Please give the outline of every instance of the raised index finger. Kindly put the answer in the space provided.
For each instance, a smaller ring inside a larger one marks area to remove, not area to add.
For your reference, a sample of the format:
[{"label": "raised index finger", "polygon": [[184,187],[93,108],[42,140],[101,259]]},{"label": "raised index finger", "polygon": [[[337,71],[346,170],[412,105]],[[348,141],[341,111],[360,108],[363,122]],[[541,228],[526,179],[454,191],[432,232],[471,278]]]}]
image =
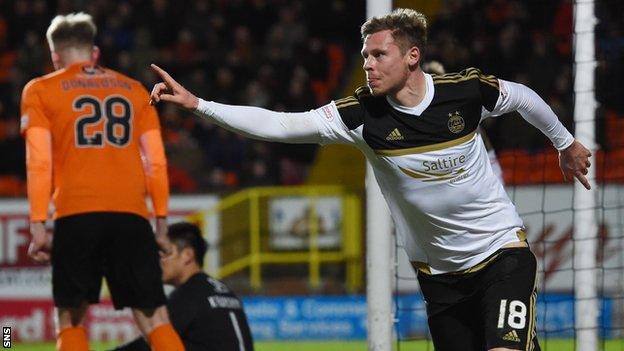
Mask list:
[{"label": "raised index finger", "polygon": [[168,86],[171,86],[178,83],[165,71],[158,66],[154,64],[149,65],[164,81]]},{"label": "raised index finger", "polygon": [[591,190],[591,186],[589,182],[585,176],[577,172],[575,175],[575,176],[582,184],[587,190]]}]

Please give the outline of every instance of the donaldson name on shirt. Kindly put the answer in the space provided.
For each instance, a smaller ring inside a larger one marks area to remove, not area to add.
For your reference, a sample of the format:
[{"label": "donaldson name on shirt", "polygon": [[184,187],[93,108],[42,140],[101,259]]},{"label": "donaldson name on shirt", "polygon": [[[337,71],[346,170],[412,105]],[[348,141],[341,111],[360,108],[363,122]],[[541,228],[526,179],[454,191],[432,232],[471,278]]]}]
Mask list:
[{"label": "donaldson name on shirt", "polygon": [[85,79],[77,79],[61,80],[61,86],[64,91],[68,91],[74,89],[83,89],[87,88],[92,89],[101,89],[118,88],[122,88],[128,90],[132,90],[132,87],[130,83],[126,81],[112,78],[89,78]]}]

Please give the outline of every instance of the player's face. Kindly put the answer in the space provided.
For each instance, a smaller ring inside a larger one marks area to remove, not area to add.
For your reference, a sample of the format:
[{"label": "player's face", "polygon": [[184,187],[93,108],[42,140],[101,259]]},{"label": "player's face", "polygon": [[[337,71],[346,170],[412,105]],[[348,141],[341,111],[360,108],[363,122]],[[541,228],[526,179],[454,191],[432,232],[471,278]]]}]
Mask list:
[{"label": "player's face", "polygon": [[177,247],[176,245],[172,245],[172,250],[168,255],[161,257],[162,279],[164,283],[176,285],[177,281],[181,275],[184,267],[184,258],[181,251]]},{"label": "player's face", "polygon": [[361,53],[364,59],[363,69],[365,70],[368,85],[373,95],[379,95],[392,94],[397,92],[405,86],[409,73],[409,55],[402,53],[400,48],[395,42],[390,30],[385,30],[368,35],[365,39]]}]

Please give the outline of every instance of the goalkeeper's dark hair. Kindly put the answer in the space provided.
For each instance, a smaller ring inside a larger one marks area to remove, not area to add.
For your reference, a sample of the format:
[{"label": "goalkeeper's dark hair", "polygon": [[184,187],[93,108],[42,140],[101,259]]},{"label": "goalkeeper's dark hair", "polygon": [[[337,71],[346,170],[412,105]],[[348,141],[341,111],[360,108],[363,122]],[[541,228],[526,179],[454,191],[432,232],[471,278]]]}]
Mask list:
[{"label": "goalkeeper's dark hair", "polygon": [[178,223],[172,224],[168,226],[168,237],[173,244],[180,250],[187,248],[193,249],[196,263],[201,267],[203,267],[204,259],[208,246],[205,240],[203,239],[201,231],[197,225],[187,222],[182,222]]},{"label": "goalkeeper's dark hair", "polygon": [[369,35],[386,30],[391,30],[394,39],[404,55],[411,47],[418,47],[421,55],[421,63],[423,62],[427,40],[427,20],[424,14],[411,9],[398,8],[389,14],[378,17],[374,17],[366,21],[361,27],[361,35],[363,40]]}]

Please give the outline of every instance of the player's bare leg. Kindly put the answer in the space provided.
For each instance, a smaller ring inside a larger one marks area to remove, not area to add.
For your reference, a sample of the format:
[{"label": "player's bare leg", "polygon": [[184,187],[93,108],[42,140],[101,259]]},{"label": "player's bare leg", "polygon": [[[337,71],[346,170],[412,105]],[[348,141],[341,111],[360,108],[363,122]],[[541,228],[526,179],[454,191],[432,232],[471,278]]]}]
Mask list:
[{"label": "player's bare leg", "polygon": [[173,351],[184,350],[184,347],[180,338],[170,323],[166,307],[164,305],[153,309],[132,309],[134,317],[140,330],[146,338],[154,351]]},{"label": "player's bare leg", "polygon": [[169,320],[167,311],[165,306],[161,306],[155,309],[132,309],[133,314],[139,329],[146,337],[156,328],[161,325],[170,323]]},{"label": "player's bare leg", "polygon": [[56,313],[57,321],[56,325],[57,341],[56,348],[60,351],[87,351],[89,350],[87,333],[84,327],[85,316],[88,306],[86,301],[76,308],[57,308]]}]

